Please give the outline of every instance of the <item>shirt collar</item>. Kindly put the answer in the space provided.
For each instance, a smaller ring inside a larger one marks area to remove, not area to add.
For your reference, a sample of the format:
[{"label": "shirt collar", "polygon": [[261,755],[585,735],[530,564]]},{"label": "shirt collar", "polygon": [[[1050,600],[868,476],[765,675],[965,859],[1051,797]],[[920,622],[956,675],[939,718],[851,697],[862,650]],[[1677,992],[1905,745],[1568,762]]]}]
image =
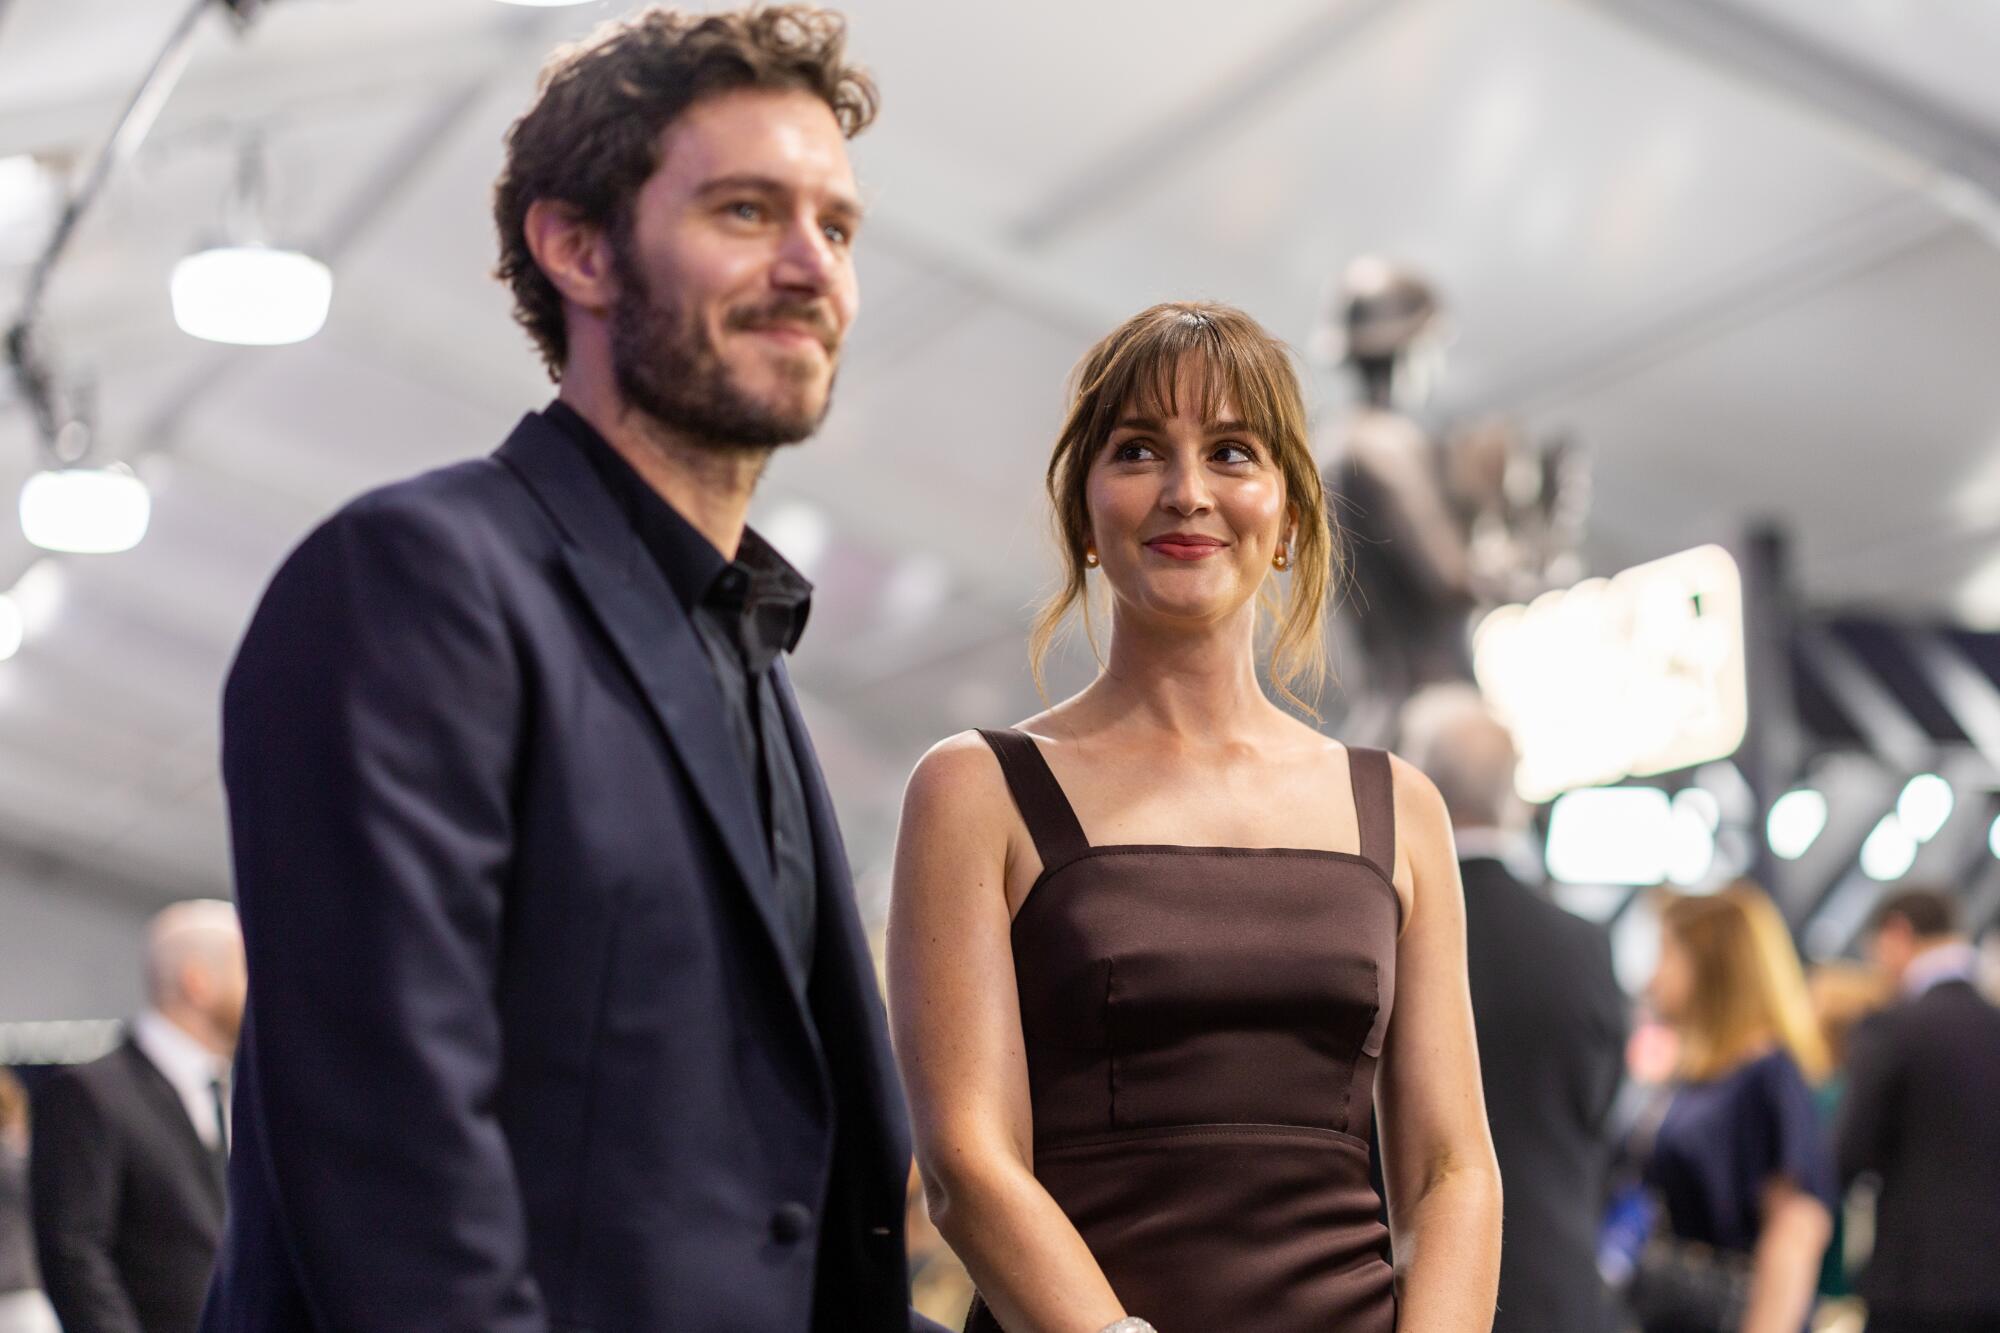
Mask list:
[{"label": "shirt collar", "polygon": [[1976,955],[1973,946],[1966,941],[1951,941],[1933,946],[1916,955],[1905,969],[1902,986],[1905,997],[1915,998],[1924,994],[1937,985],[1956,980],[1970,980],[1975,971]]},{"label": "shirt collar", "polygon": [[735,561],[729,560],[641,477],[593,425],[559,398],[542,415],[577,443],[668,580],[683,608],[691,613],[705,604],[742,619],[748,643],[766,645],[770,654],[795,649],[809,616],[812,584],[754,529],[745,528]]},{"label": "shirt collar", "polygon": [[156,1010],[147,1009],[133,1021],[132,1036],[139,1048],[177,1089],[199,1088],[205,1096],[209,1084],[227,1074],[228,1062],[213,1053]]},{"label": "shirt collar", "polygon": [[721,570],[702,599],[726,615],[740,617],[748,651],[767,660],[753,668],[760,671],[778,651],[792,652],[801,637],[810,611],[812,584],[754,529],[745,528],[736,559]]}]

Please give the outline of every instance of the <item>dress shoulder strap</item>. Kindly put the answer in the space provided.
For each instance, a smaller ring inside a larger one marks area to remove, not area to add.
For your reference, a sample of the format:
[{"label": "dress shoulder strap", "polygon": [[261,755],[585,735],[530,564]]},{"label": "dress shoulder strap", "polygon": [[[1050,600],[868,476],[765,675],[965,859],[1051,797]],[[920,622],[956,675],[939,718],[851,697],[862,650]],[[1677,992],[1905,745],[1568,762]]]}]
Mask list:
[{"label": "dress shoulder strap", "polygon": [[1393,881],[1396,855],[1393,776],[1388,753],[1381,749],[1351,746],[1348,750],[1351,783],[1359,830],[1359,854],[1377,868],[1385,878]]},{"label": "dress shoulder strap", "polygon": [[1033,738],[1015,729],[981,729],[979,734],[994,751],[1014,801],[1032,837],[1045,871],[1082,854],[1090,846],[1067,798]]}]

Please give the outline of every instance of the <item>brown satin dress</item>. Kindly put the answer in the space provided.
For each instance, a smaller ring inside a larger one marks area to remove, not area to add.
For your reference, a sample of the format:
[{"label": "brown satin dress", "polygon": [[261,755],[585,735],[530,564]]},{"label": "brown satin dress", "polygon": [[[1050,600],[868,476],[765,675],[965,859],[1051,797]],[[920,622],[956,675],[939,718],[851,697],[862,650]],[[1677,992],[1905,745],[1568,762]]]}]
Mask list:
[{"label": "brown satin dress", "polygon": [[[1031,1091],[1035,1175],[1074,1223],[1126,1309],[1169,1333],[1391,1333],[1398,1320],[1379,1199],[1368,1172],[1374,1077],[1392,1005],[1401,903],[1394,889],[1393,789],[1384,751],[1349,748],[1360,835],[1359,852],[1145,845],[1091,846],[1033,739],[1012,730],[981,732],[996,754],[1045,867],[1012,923],[1012,942]],[[999,1321],[975,1299],[967,1333],[999,1333]]]}]

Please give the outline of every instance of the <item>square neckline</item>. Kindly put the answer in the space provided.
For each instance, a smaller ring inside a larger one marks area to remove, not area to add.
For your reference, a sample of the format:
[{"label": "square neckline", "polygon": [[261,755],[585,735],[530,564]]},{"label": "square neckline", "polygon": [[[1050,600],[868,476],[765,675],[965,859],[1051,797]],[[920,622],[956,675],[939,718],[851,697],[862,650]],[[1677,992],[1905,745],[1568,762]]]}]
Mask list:
[{"label": "square neckline", "polygon": [[[1393,880],[1394,837],[1393,780],[1385,750],[1342,744],[1347,753],[1351,801],[1356,811],[1358,848],[1354,851],[1297,847],[1160,843],[1092,843],[1034,736],[1016,728],[978,730],[1000,762],[1011,794],[1041,857],[1042,867],[1009,922],[1017,925],[1030,903],[1043,896],[1044,883],[1060,871],[1085,860],[1112,855],[1200,855],[1321,859],[1360,865],[1373,873],[1395,902],[1399,933],[1406,908]],[[1384,852],[1386,863],[1368,855],[1372,844]]]}]

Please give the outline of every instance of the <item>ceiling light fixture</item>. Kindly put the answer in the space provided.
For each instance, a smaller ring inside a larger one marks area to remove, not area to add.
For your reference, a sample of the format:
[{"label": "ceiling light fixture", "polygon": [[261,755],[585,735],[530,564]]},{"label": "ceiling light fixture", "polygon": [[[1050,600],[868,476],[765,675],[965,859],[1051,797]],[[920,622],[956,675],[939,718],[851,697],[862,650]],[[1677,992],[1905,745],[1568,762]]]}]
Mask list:
[{"label": "ceiling light fixture", "polygon": [[329,310],[334,285],[328,266],[304,253],[256,245],[212,247],[180,260],[173,271],[170,288],[175,321],[184,332],[207,341],[250,346],[275,346],[303,342],[322,330]]},{"label": "ceiling light fixture", "polygon": [[1769,845],[1774,854],[1785,860],[1796,860],[1805,855],[1824,830],[1828,820],[1827,802],[1823,794],[1811,788],[1797,788],[1782,795],[1772,805],[1767,820],[1767,836]]},{"label": "ceiling light fixture", "polygon": [[144,538],[150,522],[151,496],[143,481],[125,464],[114,463],[100,467],[74,467],[40,471],[29,478],[21,491],[19,508],[22,531],[31,543],[46,550],[79,554],[110,554],[132,549]]},{"label": "ceiling light fixture", "polygon": [[1911,778],[1899,796],[1896,809],[1899,818],[1912,837],[1920,843],[1928,841],[1940,831],[1951,815],[1955,802],[1953,790],[1948,781],[1934,773],[1923,773]]},{"label": "ceiling light fixture", "polygon": [[1918,842],[1903,825],[1896,813],[1892,811],[1882,817],[1863,843],[1859,857],[1860,867],[1865,875],[1879,882],[1893,882],[1907,874],[1916,859]]},{"label": "ceiling light fixture", "polygon": [[50,411],[61,410],[68,418],[51,439],[45,436],[43,468],[30,476],[20,492],[18,507],[23,536],[44,550],[75,554],[112,554],[132,549],[144,538],[151,519],[151,493],[143,480],[124,462],[92,464],[92,396],[87,389],[74,389],[59,403],[50,402]]},{"label": "ceiling light fixture", "polygon": [[184,258],[175,266],[169,287],[176,322],[184,332],[207,341],[248,346],[275,346],[302,342],[318,334],[327,319],[333,293],[333,274],[326,264],[304,252],[275,246],[266,239],[264,163],[261,142],[253,136],[245,140],[239,159],[238,175],[226,208],[225,241]]}]

